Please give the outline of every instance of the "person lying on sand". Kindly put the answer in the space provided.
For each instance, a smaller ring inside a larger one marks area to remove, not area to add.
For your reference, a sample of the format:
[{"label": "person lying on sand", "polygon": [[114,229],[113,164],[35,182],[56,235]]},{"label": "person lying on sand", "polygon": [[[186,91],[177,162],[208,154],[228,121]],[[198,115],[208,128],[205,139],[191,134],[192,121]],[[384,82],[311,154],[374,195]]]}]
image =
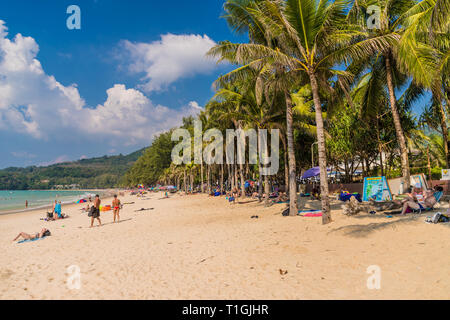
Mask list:
[{"label": "person lying on sand", "polygon": [[50,236],[51,234],[49,230],[45,228],[44,228],[38,233],[33,234],[35,235],[31,235],[29,234],[24,232],[20,232],[14,239],[13,241],[17,241],[21,236],[24,240],[31,240],[39,238],[44,238],[42,237]]}]

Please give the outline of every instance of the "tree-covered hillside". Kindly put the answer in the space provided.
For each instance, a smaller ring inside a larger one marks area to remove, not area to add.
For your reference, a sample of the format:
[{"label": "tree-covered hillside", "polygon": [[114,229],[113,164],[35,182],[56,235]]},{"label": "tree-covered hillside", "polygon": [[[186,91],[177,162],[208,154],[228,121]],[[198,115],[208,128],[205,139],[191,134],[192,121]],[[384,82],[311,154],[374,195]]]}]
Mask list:
[{"label": "tree-covered hillside", "polygon": [[38,189],[67,188],[71,185],[81,188],[107,188],[119,186],[124,175],[144,152],[144,148],[128,155],[107,156],[57,164],[45,167],[41,167],[33,166],[25,168],[7,168],[0,171],[0,190],[21,190]]}]

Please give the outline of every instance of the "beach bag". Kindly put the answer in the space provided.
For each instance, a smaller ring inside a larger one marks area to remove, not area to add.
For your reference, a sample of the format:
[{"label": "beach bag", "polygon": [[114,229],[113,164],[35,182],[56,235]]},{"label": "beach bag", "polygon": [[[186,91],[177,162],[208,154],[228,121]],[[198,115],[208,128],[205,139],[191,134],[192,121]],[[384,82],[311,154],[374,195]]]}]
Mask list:
[{"label": "beach bag", "polygon": [[92,217],[94,213],[95,209],[95,207],[93,206],[91,207],[90,208],[88,213],[88,217]]},{"label": "beach bag", "polygon": [[47,218],[51,219],[52,217],[53,219],[53,213],[51,212],[47,212]]},{"label": "beach bag", "polygon": [[445,223],[450,221],[449,217],[439,212],[435,214],[434,214],[432,218],[431,217],[431,222],[436,224],[437,223]]},{"label": "beach bag", "polygon": [[283,216],[289,216],[290,210],[290,208],[286,208],[282,213]]}]

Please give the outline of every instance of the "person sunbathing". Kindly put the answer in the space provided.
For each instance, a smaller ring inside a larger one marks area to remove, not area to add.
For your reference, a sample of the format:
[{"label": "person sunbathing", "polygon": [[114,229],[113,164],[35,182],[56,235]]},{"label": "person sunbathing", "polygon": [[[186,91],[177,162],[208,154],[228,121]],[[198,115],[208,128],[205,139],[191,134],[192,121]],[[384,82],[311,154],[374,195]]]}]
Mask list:
[{"label": "person sunbathing", "polygon": [[415,196],[413,193],[413,198],[407,200],[403,202],[403,206],[402,210],[401,215],[405,215],[407,213],[408,209],[417,210],[422,210],[426,209],[431,208],[437,203],[437,200],[432,190],[429,190],[425,192],[425,196],[422,198],[418,198],[416,194]]},{"label": "person sunbathing", "polygon": [[25,240],[31,240],[39,238],[44,238],[42,237],[50,236],[51,234],[49,230],[45,228],[43,228],[40,233],[36,233],[33,235],[28,234],[24,232],[19,233],[14,239],[13,241],[15,241],[19,239],[21,237]]},{"label": "person sunbathing", "polygon": [[283,192],[281,192],[278,197],[273,201],[276,203],[285,202],[289,200],[289,199],[285,193]]}]

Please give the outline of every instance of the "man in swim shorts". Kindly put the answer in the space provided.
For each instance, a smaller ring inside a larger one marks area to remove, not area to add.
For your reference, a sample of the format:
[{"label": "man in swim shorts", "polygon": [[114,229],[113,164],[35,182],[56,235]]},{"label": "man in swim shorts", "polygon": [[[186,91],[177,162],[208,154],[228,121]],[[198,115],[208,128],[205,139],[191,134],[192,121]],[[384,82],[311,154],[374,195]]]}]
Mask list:
[{"label": "man in swim shorts", "polygon": [[117,195],[114,195],[114,198],[112,203],[114,218],[114,224],[116,221],[116,217],[117,215],[117,220],[119,223],[120,219],[120,215],[119,214],[121,202],[120,201],[117,197]]},{"label": "man in swim shorts", "polygon": [[100,207],[101,201],[98,194],[97,196],[96,194],[94,201],[94,208],[93,213],[91,219],[91,228],[93,227],[94,219],[97,219],[99,223],[99,226],[101,226],[100,213]]}]

